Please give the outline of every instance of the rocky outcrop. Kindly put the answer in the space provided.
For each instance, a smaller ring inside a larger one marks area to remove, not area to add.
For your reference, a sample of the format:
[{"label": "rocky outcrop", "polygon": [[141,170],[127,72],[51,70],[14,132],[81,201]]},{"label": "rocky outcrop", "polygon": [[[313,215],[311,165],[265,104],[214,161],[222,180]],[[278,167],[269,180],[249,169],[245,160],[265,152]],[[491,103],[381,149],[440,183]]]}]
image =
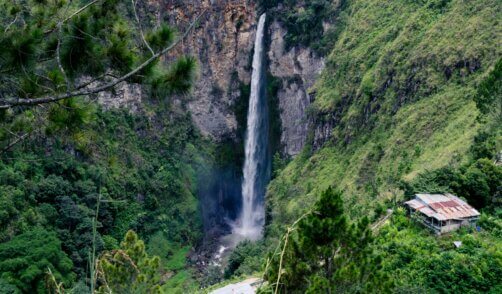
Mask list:
[{"label": "rocky outcrop", "polygon": [[317,57],[310,48],[296,47],[286,51],[284,38],[287,32],[278,21],[273,21],[269,27],[270,39],[270,48],[268,53],[269,63],[269,70],[272,75],[282,80],[282,86],[277,93],[279,102],[281,124],[282,128],[281,133],[281,143],[284,153],[293,156],[299,153],[305,145],[307,137],[309,126],[307,114],[307,109],[312,101],[312,95],[309,90],[324,67],[324,62],[323,58]]},{"label": "rocky outcrop", "polygon": [[[206,11],[199,25],[186,41],[179,47],[177,53],[190,54],[198,58],[200,74],[188,104],[194,120],[202,133],[217,140],[236,136],[237,123],[233,108],[240,93],[240,83],[249,84],[251,73],[251,62],[257,19],[255,1],[237,0],[211,0],[172,1],[165,0],[158,4],[160,13],[157,17],[158,21],[165,19],[174,26],[183,29],[199,14]],[[273,21],[268,28],[270,39],[268,55],[270,73],[283,82],[277,94],[279,102],[281,125],[281,143],[284,153],[292,156],[298,154],[305,144],[309,126],[306,111],[312,99],[309,91],[324,66],[323,59],[316,56],[310,48],[296,47],[286,51],[284,39],[287,32],[277,21]]]},{"label": "rocky outcrop", "polygon": [[102,92],[97,95],[97,99],[98,103],[102,105],[106,109],[125,107],[131,111],[136,112],[141,107],[141,103],[143,94],[143,90],[141,86],[137,84],[131,84],[121,83],[113,92]]},{"label": "rocky outcrop", "polygon": [[256,27],[256,17],[254,1],[238,0],[211,0],[173,1],[165,0],[160,2],[160,19],[165,19],[174,26],[182,30],[201,13],[206,13],[200,18],[200,23],[183,43],[177,49],[176,54],[186,54],[194,56],[199,60],[199,76],[188,103],[189,109],[195,122],[203,134],[218,140],[229,137],[234,137],[237,124],[233,109],[236,100],[240,95],[239,83],[249,84],[250,80],[250,61]]}]

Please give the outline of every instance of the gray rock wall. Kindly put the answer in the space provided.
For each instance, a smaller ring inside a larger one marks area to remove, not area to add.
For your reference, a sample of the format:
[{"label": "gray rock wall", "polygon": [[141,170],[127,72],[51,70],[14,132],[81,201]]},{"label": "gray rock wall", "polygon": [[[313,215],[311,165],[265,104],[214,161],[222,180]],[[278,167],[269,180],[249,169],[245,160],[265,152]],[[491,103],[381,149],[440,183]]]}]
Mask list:
[{"label": "gray rock wall", "polygon": [[271,39],[268,55],[270,61],[269,70],[272,75],[282,80],[282,87],[278,92],[279,106],[281,114],[281,123],[282,127],[281,138],[281,143],[284,149],[284,153],[293,156],[299,153],[305,145],[309,128],[309,123],[307,115],[307,109],[312,101],[312,96],[308,91],[314,84],[318,76],[324,67],[324,58],[316,57],[310,48],[302,48],[296,47],[286,51],[285,46],[284,37],[287,32],[278,22],[274,21],[269,28]]},{"label": "gray rock wall", "polygon": [[[182,101],[186,104],[195,123],[203,134],[217,141],[236,137],[237,123],[233,107],[240,94],[240,83],[249,84],[251,73],[251,62],[257,19],[255,1],[245,0],[150,0],[142,5],[139,10],[140,18],[150,26],[168,22],[182,32],[200,14],[205,11],[204,15],[193,31],[176,49],[171,56],[164,56],[163,60],[167,65],[176,56],[184,54],[196,57],[199,62],[198,78],[190,97],[176,97],[178,104]],[[276,20],[269,24],[270,45],[267,54],[269,61],[269,72],[283,82],[278,92],[278,96],[282,129],[281,136],[281,143],[284,153],[293,156],[299,153],[305,144],[309,126],[306,111],[312,99],[309,91],[324,66],[323,59],[315,56],[310,48],[299,48],[285,49],[284,37],[287,32]],[[99,95],[98,101],[107,108],[126,106],[134,112],[141,107],[142,93],[141,87],[134,85],[123,85],[117,88],[116,94],[105,93]]]},{"label": "gray rock wall", "polygon": [[163,0],[164,6],[161,7],[162,17],[178,28],[182,29],[188,25],[196,16],[205,11],[205,15],[200,19],[200,24],[178,48],[176,54],[186,54],[194,56],[199,60],[199,76],[189,100],[188,107],[195,122],[203,134],[218,141],[228,137],[235,137],[237,123],[233,110],[233,106],[240,94],[239,83],[250,83],[250,57],[253,47],[256,25],[256,15],[253,1],[239,0],[213,0],[173,1]]}]

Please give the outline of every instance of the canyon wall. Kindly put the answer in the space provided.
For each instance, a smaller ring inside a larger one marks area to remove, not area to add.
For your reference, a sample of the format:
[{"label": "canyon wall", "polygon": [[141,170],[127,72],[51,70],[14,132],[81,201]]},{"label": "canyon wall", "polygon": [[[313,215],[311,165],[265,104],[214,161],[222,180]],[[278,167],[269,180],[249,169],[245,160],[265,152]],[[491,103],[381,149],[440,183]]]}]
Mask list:
[{"label": "canyon wall", "polygon": [[307,116],[307,108],[313,100],[313,94],[309,92],[324,66],[323,58],[316,56],[310,48],[300,47],[294,47],[287,51],[284,38],[287,32],[279,22],[275,21],[269,25],[270,42],[270,47],[268,52],[269,62],[269,70],[272,75],[281,80],[281,87],[277,93],[279,104],[281,124],[281,143],[284,153],[288,155],[293,156],[299,153],[305,145],[309,128],[309,119]]},{"label": "canyon wall", "polygon": [[[239,85],[250,83],[251,63],[257,16],[254,1],[223,1],[166,1],[160,9],[162,17],[167,18],[169,22],[177,27],[184,27],[201,12],[206,11],[199,25],[194,32],[179,48],[177,53],[191,54],[197,57],[200,63],[200,75],[188,104],[194,120],[202,133],[211,137],[218,141],[228,137],[235,138],[237,125],[234,109],[236,101],[241,94]],[[278,21],[272,21],[268,26],[269,43],[267,55],[269,60],[268,69],[271,75],[281,80],[281,86],[277,94],[278,98],[281,124],[281,145],[283,153],[292,156],[297,154],[304,146],[308,131],[308,120],[306,116],[306,110],[312,99],[309,89],[324,66],[322,58],[316,57],[310,48],[296,47],[286,51],[284,39],[287,32]]]},{"label": "canyon wall", "polygon": [[[187,97],[178,97],[177,101],[187,106],[195,123],[203,134],[219,142],[229,138],[235,140],[237,136],[238,123],[236,118],[235,109],[242,90],[242,85],[249,85],[251,74],[251,59],[258,15],[255,1],[243,0],[151,0],[142,4],[138,4],[138,14],[145,25],[156,26],[163,22],[169,23],[182,33],[198,15],[203,14],[194,29],[182,43],[176,47],[172,55],[163,58],[166,63],[179,54],[186,54],[196,57],[199,63],[197,80],[191,94]],[[284,37],[287,32],[278,21],[273,20],[268,23],[268,70],[271,75],[281,80],[280,87],[277,93],[281,124],[281,152],[291,156],[296,155],[304,146],[308,131],[308,121],[306,115],[306,110],[312,99],[309,89],[324,66],[323,59],[315,56],[309,48],[295,47],[286,51]],[[109,93],[100,95],[99,100],[106,108],[125,106],[134,111],[140,107],[142,92],[140,88],[134,85],[124,85],[118,88],[113,98]]]},{"label": "canyon wall", "polygon": [[240,96],[239,83],[250,84],[250,61],[256,27],[256,19],[255,4],[251,1],[238,0],[234,1],[213,0],[173,1],[159,1],[160,19],[167,22],[182,31],[198,16],[203,13],[199,23],[173,54],[190,54],[199,60],[199,76],[188,101],[188,107],[192,114],[193,119],[203,134],[219,141],[229,137],[234,139],[237,126],[237,122],[233,111],[236,100]]}]

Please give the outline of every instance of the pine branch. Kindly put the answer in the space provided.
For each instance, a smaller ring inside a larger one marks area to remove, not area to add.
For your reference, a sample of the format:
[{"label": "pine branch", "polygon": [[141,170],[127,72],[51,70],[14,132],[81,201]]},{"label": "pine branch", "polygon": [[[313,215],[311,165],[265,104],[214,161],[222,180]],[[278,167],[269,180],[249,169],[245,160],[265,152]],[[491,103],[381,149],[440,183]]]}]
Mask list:
[{"label": "pine branch", "polygon": [[[189,33],[201,17],[206,11],[203,11],[189,26],[182,36],[179,37],[174,43],[155,54],[133,70],[119,78],[111,82],[89,89],[83,89],[53,96],[49,96],[37,98],[6,98],[0,99],[0,109],[6,109],[18,106],[30,106],[54,102],[78,96],[87,96],[108,90],[120,83],[125,81],[138,73],[160,57],[168,52],[178,45],[183,40],[187,37]],[[77,88],[81,88],[79,85]]]},{"label": "pine branch", "polygon": [[44,32],[45,34],[49,34],[53,32],[57,27],[57,26],[61,25],[82,12],[91,6],[101,0],[95,0],[91,2],[90,2],[79,9],[58,23],[58,25]]},{"label": "pine branch", "polygon": [[13,24],[17,21],[18,17],[18,15],[17,13],[13,21],[9,23],[6,27],[4,31],[4,33],[8,33],[7,32]]},{"label": "pine branch", "polygon": [[92,5],[96,3],[101,0],[95,0],[87,4],[69,16],[62,21],[63,24],[75,16],[79,14],[86,9]]},{"label": "pine branch", "polygon": [[[273,294],[277,294],[279,289],[280,280],[282,273],[282,269],[283,259],[287,245],[290,234],[297,229],[297,224],[306,217],[311,214],[316,213],[315,211],[309,210],[297,219],[291,226],[287,228],[287,232],[283,236],[281,239],[285,241],[281,251],[280,258],[279,268],[277,272],[278,274],[277,280],[275,284],[276,286]],[[280,247],[282,241],[280,241],[276,248],[271,258],[268,258],[266,264],[264,271],[263,270],[262,283],[265,281],[265,276],[267,273],[268,269],[272,262],[272,258],[277,254]]]},{"label": "pine branch", "polygon": [[103,79],[108,76],[114,79],[116,79],[120,78],[112,74],[107,72],[97,77],[93,78],[90,79],[90,80],[79,85],[75,90],[79,90],[85,88],[90,85],[98,81]]}]

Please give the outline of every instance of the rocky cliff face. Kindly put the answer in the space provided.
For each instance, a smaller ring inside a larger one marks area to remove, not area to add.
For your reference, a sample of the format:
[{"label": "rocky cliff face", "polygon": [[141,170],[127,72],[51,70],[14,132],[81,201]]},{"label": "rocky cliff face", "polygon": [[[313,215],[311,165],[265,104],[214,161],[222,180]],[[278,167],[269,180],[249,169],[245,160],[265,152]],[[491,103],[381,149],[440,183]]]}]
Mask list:
[{"label": "rocky cliff face", "polygon": [[[179,27],[187,23],[203,10],[208,10],[206,15],[197,29],[179,50],[198,57],[201,65],[200,77],[197,83],[189,104],[194,120],[203,133],[219,140],[226,137],[234,137],[237,126],[233,106],[240,94],[239,83],[249,84],[251,71],[250,67],[257,19],[254,1],[194,1],[168,5],[164,7],[170,22]],[[284,41],[286,30],[275,20],[269,26],[270,44],[268,54],[270,73],[282,81],[278,96],[282,129],[281,138],[284,154],[295,155],[304,147],[308,129],[306,110],[311,101],[308,90],[313,84],[324,65],[323,60],[314,56],[313,52],[307,48],[296,48],[286,51]]]},{"label": "rocky cliff face", "polygon": [[278,95],[281,123],[282,128],[281,133],[281,143],[284,149],[284,153],[292,156],[298,154],[304,146],[306,141],[309,127],[309,123],[306,111],[313,99],[313,95],[309,91],[321,71],[324,67],[324,62],[322,58],[316,56],[310,48],[296,47],[286,52],[284,38],[287,32],[278,21],[274,21],[269,28],[270,38],[270,48],[268,53],[269,63],[269,70],[272,75],[281,79],[282,85],[277,94]]},{"label": "rocky cliff face", "polygon": [[[237,0],[215,0],[169,1],[165,0],[158,3],[158,19],[166,19],[177,28],[183,28],[201,12],[207,12],[194,32],[179,48],[178,52],[196,56],[200,63],[200,75],[188,105],[194,120],[202,133],[219,141],[225,138],[235,138],[237,126],[234,108],[237,99],[240,95],[240,84],[250,84],[251,62],[257,19],[255,1]],[[309,48],[294,48],[288,51],[285,48],[284,36],[288,33],[276,20],[269,24],[270,47],[267,54],[269,61],[269,72],[275,77],[281,79],[282,85],[277,94],[278,96],[282,129],[281,138],[282,151],[289,155],[296,155],[304,146],[308,130],[308,120],[306,116],[306,110],[311,101],[311,95],[308,91],[324,66],[323,60],[315,56]]]},{"label": "rocky cliff face", "polygon": [[123,83],[116,87],[115,91],[113,93],[109,92],[102,92],[97,95],[98,103],[104,106],[105,109],[124,107],[126,107],[133,112],[136,112],[141,106],[141,102],[144,94],[140,85],[136,84],[125,84]]},{"label": "rocky cliff face", "polygon": [[181,53],[195,56],[199,61],[199,77],[189,100],[188,106],[195,122],[203,134],[218,140],[234,136],[238,125],[232,108],[240,94],[239,85],[250,81],[250,61],[256,27],[256,19],[255,6],[252,1],[238,0],[212,0],[174,1],[164,0],[159,3],[160,19],[165,19],[174,26],[182,30],[199,15],[204,12],[199,24],[184,42],[178,48],[177,54]]},{"label": "rocky cliff face", "polygon": [[[166,11],[172,23],[178,26],[185,24],[202,10],[207,9],[208,13],[196,31],[180,50],[198,56],[201,63],[201,73],[189,106],[195,122],[204,133],[218,140],[227,137],[234,137],[237,124],[232,108],[240,94],[239,83],[249,84],[251,70],[250,66],[257,18],[253,1],[239,1],[196,1],[190,4],[182,3],[168,7]],[[276,20],[269,24],[270,47],[267,54],[269,61],[269,70],[272,75],[282,80],[282,86],[277,93],[279,102],[281,124],[282,128],[281,141],[284,153],[295,156],[303,147],[307,136],[308,122],[306,110],[311,101],[311,96],[308,91],[324,66],[323,60],[315,56],[309,48],[294,48],[286,52],[284,38],[287,32]]]},{"label": "rocky cliff face", "polygon": [[[234,111],[237,100],[241,94],[241,85],[250,83],[253,46],[255,36],[257,16],[255,0],[152,0],[142,4],[138,12],[142,20],[156,26],[162,22],[168,22],[182,32],[199,14],[204,13],[195,29],[176,49],[173,55],[186,54],[196,57],[199,62],[199,75],[193,91],[189,97],[184,97],[179,100],[186,101],[194,121],[203,134],[218,141],[230,138],[236,139],[237,121]],[[308,121],[306,115],[306,110],[312,99],[309,89],[324,66],[323,59],[315,56],[310,49],[298,47],[286,51],[284,37],[287,32],[278,21],[271,21],[269,25],[269,50],[267,54],[269,60],[268,69],[271,75],[282,81],[278,94],[281,124],[281,145],[285,154],[296,155],[304,146],[308,130]],[[136,111],[140,105],[142,93],[141,88],[133,85],[125,85],[120,87],[115,95],[106,94],[100,95],[99,100],[106,108],[124,106]],[[164,60],[169,61],[168,55]]]}]

